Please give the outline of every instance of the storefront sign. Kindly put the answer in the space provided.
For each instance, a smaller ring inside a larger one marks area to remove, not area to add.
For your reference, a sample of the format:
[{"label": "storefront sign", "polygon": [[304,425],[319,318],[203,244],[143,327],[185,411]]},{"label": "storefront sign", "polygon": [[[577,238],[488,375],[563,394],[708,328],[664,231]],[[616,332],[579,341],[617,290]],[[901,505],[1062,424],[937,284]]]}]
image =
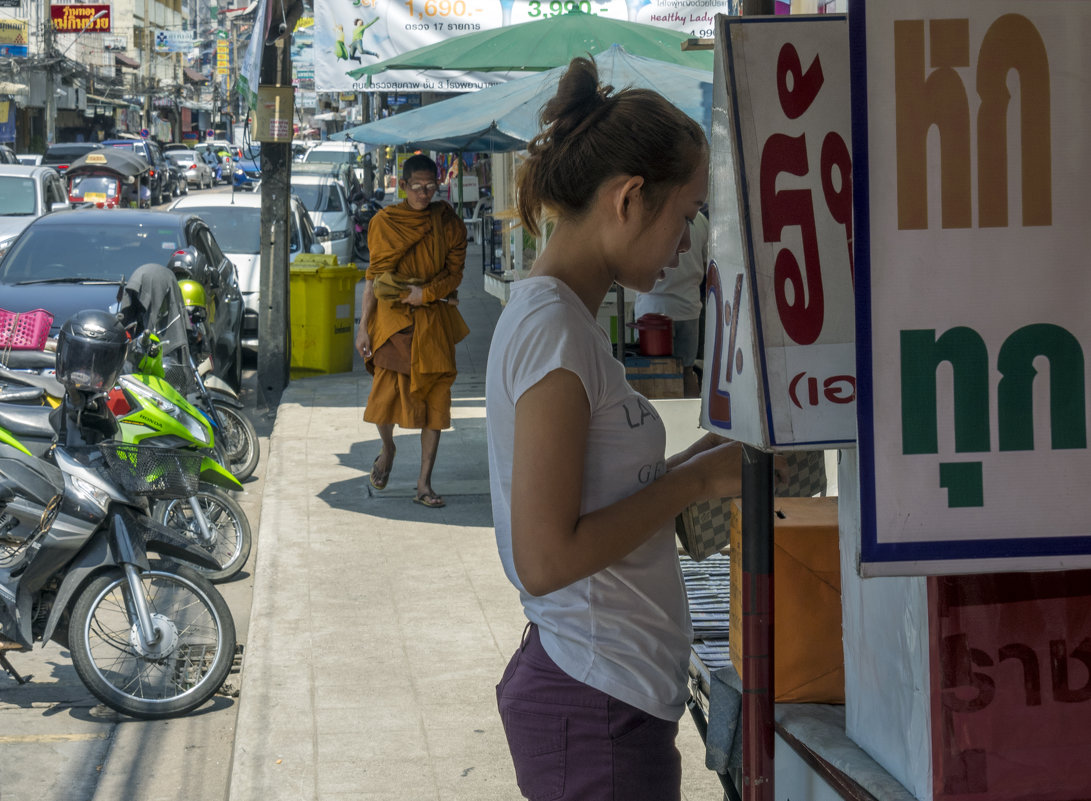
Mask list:
[{"label": "storefront sign", "polygon": [[1087,798],[1091,777],[1091,683],[1091,571],[1071,571],[935,577],[928,580],[929,638],[932,731],[933,801],[1070,801]]},{"label": "storefront sign", "polygon": [[0,19],[0,57],[26,57],[28,53],[27,37],[28,33],[28,23],[22,20]]},{"label": "storefront sign", "polygon": [[852,94],[855,171],[859,427],[863,571],[864,575],[991,572],[1091,566],[1091,458],[1087,443],[1087,355],[1091,350],[1091,276],[1085,265],[1091,245],[1091,175],[1081,131],[1091,111],[1084,46],[1071,32],[1091,26],[1091,5],[1059,1],[967,0],[954,6],[945,0],[879,0],[853,6],[849,16],[854,81]]},{"label": "storefront sign", "polygon": [[349,77],[348,71],[464,34],[557,16],[577,7],[585,13],[648,24],[702,38],[711,38],[716,14],[740,14],[742,0],[594,0],[502,0],[498,3],[478,3],[462,0],[314,0],[314,57],[318,92],[346,91],[453,92],[473,91],[506,80],[508,73],[422,72],[401,70],[373,76],[371,81]]},{"label": "storefront sign", "polygon": [[722,124],[713,124],[712,205],[712,259],[707,276],[703,425],[724,435],[768,450],[851,445],[855,439],[855,363],[852,258],[852,207],[847,26],[844,16],[719,18],[715,113],[722,114]]},{"label": "storefront sign", "polygon": [[154,48],[157,53],[187,52],[195,47],[194,31],[156,30],[154,38]]},{"label": "storefront sign", "polygon": [[55,30],[59,33],[109,33],[111,29],[111,5],[85,4],[79,5],[50,5],[50,16]]}]

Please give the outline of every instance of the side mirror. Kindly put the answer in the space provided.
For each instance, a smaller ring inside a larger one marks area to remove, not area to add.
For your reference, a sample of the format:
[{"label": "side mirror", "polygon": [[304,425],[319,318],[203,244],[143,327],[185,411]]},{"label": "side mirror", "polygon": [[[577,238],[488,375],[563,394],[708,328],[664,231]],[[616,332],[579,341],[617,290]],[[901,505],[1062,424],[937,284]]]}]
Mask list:
[{"label": "side mirror", "polygon": [[67,202],[55,202],[50,205],[50,211],[54,212],[67,209],[72,206]]},{"label": "side mirror", "polygon": [[316,242],[310,246],[309,254],[320,255],[326,253],[323,247],[320,243]]}]

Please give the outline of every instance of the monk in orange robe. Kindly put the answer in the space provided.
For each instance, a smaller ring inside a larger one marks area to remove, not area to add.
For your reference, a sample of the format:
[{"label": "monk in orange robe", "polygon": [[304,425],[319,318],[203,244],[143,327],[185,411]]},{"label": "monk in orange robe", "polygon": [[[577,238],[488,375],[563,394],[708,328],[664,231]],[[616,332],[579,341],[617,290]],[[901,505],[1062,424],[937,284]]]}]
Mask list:
[{"label": "monk in orange robe", "polygon": [[438,168],[432,159],[418,153],[405,161],[399,185],[406,194],[406,201],[383,209],[369,222],[368,239],[370,266],[365,274],[361,319],[354,345],[374,377],[363,419],[377,425],[383,447],[373,464],[369,482],[378,490],[386,487],[395,457],[393,426],[421,430],[421,463],[414,501],[431,508],[446,505],[443,499],[430,485],[441,431],[450,426],[451,390],[456,375],[455,346],[469,331],[457,308],[457,288],[462,280],[466,249],[466,227],[455,211],[447,203],[432,200],[438,186]]}]

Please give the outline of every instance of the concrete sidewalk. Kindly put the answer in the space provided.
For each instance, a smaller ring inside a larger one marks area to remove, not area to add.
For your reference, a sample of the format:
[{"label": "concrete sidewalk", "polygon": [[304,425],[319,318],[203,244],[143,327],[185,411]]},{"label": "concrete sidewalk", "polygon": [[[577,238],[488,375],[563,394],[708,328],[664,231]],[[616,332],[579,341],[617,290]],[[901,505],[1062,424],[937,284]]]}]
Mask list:
[{"label": "concrete sidewalk", "polygon": [[[525,626],[516,591],[505,579],[495,548],[488,483],[484,398],[485,358],[501,303],[483,291],[480,245],[471,243],[459,304],[472,332],[459,346],[451,430],[443,433],[432,485],[447,501],[446,508],[430,509],[412,502],[420,455],[418,433],[396,430],[397,456],[388,486],[382,493],[371,490],[366,476],[380,448],[376,429],[361,419],[371,380],[357,358],[355,372],[293,382],[284,393],[270,441],[256,556],[253,606],[244,659],[229,801],[443,800],[514,801],[521,799],[496,707],[494,688]],[[704,768],[704,748],[688,715],[680,723],[685,798],[717,801],[724,795],[715,774]]]}]

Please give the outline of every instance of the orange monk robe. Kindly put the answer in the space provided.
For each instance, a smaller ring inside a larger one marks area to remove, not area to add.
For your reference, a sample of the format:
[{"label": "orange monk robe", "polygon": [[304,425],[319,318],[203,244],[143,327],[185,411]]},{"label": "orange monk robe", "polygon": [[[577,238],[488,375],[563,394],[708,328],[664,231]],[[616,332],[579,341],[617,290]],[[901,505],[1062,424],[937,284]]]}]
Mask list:
[{"label": "orange monk robe", "polygon": [[[366,278],[373,281],[382,272],[395,271],[401,278],[420,279],[425,305],[418,307],[376,298],[376,311],[368,319],[368,331],[374,352],[392,335],[413,325],[411,373],[406,376],[374,366],[369,358],[365,364],[375,375],[364,418],[369,422],[394,423],[407,428],[447,428],[450,424],[450,389],[456,375],[455,344],[467,335],[468,329],[456,306],[442,302],[462,281],[466,249],[466,230],[463,222],[448,204],[436,201],[426,210],[416,211],[404,202],[384,209],[369,222],[368,244],[371,256]],[[433,207],[439,207],[442,265],[437,264],[436,234],[433,230]]]}]

